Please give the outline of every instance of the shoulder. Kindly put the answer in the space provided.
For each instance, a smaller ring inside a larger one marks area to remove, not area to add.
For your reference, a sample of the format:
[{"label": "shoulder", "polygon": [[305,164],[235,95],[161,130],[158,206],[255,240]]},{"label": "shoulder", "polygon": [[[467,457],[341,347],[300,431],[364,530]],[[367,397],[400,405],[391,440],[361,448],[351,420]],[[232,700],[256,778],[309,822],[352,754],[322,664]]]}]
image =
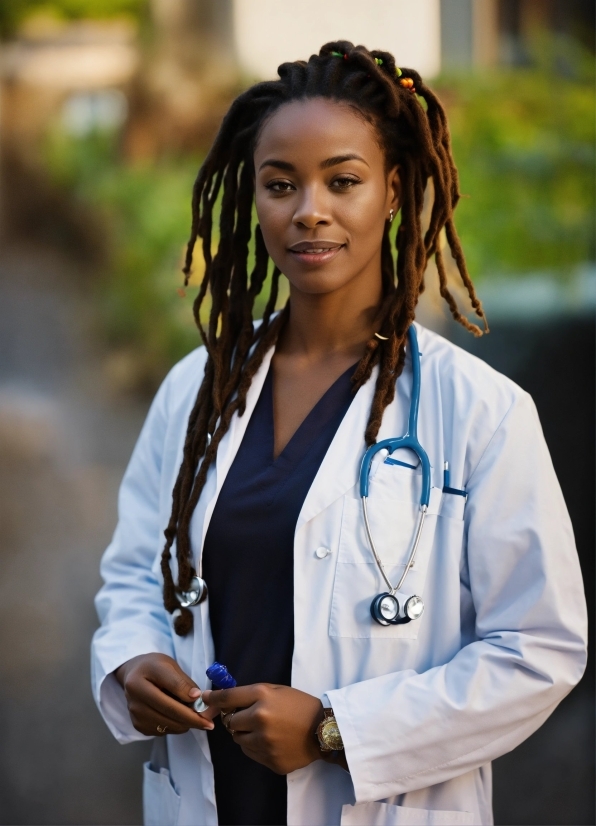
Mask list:
[{"label": "shoulder", "polygon": [[421,365],[427,380],[436,383],[443,399],[470,412],[477,405],[481,405],[492,418],[502,419],[509,409],[517,403],[529,400],[529,395],[513,381],[487,364],[481,359],[462,349],[438,334],[416,324],[421,355]]},{"label": "shoulder", "polygon": [[[442,444],[450,446],[451,462],[458,455],[462,456],[461,477],[468,480],[498,432],[508,437],[521,432],[526,440],[542,440],[541,429],[535,406],[529,394],[508,378],[491,367],[483,361],[451,343],[439,335],[417,325],[417,330],[421,355],[421,418],[437,425],[441,433]],[[424,403],[425,388],[431,388],[430,405]],[[429,430],[433,425],[427,424]]]},{"label": "shoulder", "polygon": [[192,351],[172,367],[164,379],[153,400],[146,422],[145,427],[149,427],[156,432],[167,429],[180,419],[182,425],[186,422],[191,411],[204,375],[207,358],[205,347],[199,347]]}]

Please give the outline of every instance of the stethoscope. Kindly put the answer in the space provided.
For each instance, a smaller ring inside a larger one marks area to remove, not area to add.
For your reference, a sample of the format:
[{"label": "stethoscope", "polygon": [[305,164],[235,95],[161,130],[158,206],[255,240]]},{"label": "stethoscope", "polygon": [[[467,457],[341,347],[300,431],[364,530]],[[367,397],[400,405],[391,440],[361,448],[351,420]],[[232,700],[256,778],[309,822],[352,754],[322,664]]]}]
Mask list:
[{"label": "stethoscope", "polygon": [[[402,587],[410,570],[414,564],[429,503],[431,482],[430,461],[417,436],[417,428],[420,393],[420,356],[415,328],[411,324],[407,334],[412,366],[412,391],[407,432],[404,436],[387,439],[372,445],[366,452],[362,460],[360,474],[360,493],[362,501],[364,521],[367,537],[376,563],[389,590],[376,596],[371,603],[370,610],[373,619],[382,626],[403,624],[420,618],[424,610],[424,604],[421,596],[413,595],[406,599],[402,606],[395,595]],[[387,450],[389,454],[400,448],[407,448],[413,451],[420,459],[422,470],[422,489],[418,522],[416,527],[412,546],[406,566],[397,584],[393,586],[387,575],[377,551],[371,531],[367,506],[371,462],[378,451]],[[179,592],[180,607],[187,608],[196,606],[207,598],[207,585],[203,579],[195,575],[192,579],[189,590],[185,592]]]},{"label": "stethoscope", "polygon": [[[406,599],[402,607],[395,594],[400,591],[410,570],[414,564],[429,503],[431,482],[430,461],[417,436],[417,429],[420,392],[420,355],[415,327],[411,324],[407,334],[412,366],[412,389],[407,432],[401,437],[395,437],[383,440],[369,447],[362,460],[360,475],[360,490],[366,534],[376,563],[389,590],[374,597],[370,607],[370,612],[373,619],[382,626],[403,624],[420,618],[424,610],[424,604],[421,596],[413,595]],[[369,477],[372,460],[378,451],[385,450],[390,454],[400,448],[406,448],[414,452],[420,460],[422,471],[422,489],[419,516],[409,557],[401,577],[395,587],[390,581],[377,551],[371,531],[367,505],[369,490]]]}]

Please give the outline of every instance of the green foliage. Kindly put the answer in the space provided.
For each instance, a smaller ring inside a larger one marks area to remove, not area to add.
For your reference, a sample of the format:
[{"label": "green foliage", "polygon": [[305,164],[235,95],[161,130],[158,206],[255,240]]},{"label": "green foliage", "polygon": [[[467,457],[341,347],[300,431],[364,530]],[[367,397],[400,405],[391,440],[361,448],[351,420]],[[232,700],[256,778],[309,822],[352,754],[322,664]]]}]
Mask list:
[{"label": "green foliage", "polygon": [[457,209],[456,221],[473,277],[541,271],[564,277],[571,274],[575,265],[594,259],[595,170],[594,165],[595,124],[594,73],[592,60],[578,60],[576,53],[573,65],[556,63],[545,58],[535,68],[442,78],[434,85],[448,110],[455,158],[460,172],[460,189],[465,195]]},{"label": "green foliage", "polygon": [[181,264],[190,225],[190,192],[200,161],[192,158],[163,161],[152,165],[134,166],[121,162],[114,139],[108,135],[97,134],[76,140],[57,132],[49,138],[46,149],[46,161],[53,178],[71,191],[74,196],[95,208],[102,223],[108,246],[108,266],[99,284],[98,295],[100,313],[108,339],[112,345],[132,353],[142,380],[151,383],[159,379],[167,368],[200,342],[192,317],[191,300],[197,290],[190,288],[188,298],[183,298],[176,292],[182,283]]},{"label": "green foliage", "polygon": [[0,37],[9,37],[14,35],[21,23],[34,13],[41,13],[48,14],[59,19],[77,19],[88,18],[101,19],[123,15],[139,17],[144,11],[147,5],[147,0],[55,0],[51,3],[46,0],[3,0],[0,4]]},{"label": "green foliage", "polygon": [[[574,72],[554,71],[545,65],[527,69],[438,79],[433,85],[447,106],[464,197],[457,209],[456,220],[473,277],[479,280],[495,274],[516,275],[536,271],[549,272],[561,278],[572,274],[575,265],[594,259],[594,80],[591,66],[586,69],[576,63]],[[197,288],[192,286],[184,300],[175,291],[182,282],[181,261],[190,225],[190,194],[200,158],[164,159],[152,165],[134,166],[123,161],[114,138],[99,134],[76,140],[55,132],[47,145],[48,166],[54,178],[95,209],[102,220],[109,247],[109,265],[100,285],[100,305],[109,339],[114,344],[135,354],[137,373],[152,384],[162,376],[167,367],[199,343],[190,305]],[[202,274],[200,250],[195,265],[197,278]]]}]

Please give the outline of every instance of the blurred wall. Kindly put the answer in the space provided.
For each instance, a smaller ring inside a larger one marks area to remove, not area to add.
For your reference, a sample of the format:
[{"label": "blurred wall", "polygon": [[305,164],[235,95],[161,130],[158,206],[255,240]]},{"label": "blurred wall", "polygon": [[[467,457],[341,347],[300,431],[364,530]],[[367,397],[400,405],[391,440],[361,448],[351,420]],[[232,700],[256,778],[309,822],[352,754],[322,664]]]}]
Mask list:
[{"label": "blurred wall", "polygon": [[240,65],[248,74],[260,79],[274,77],[279,64],[290,60],[307,59],[311,54],[318,53],[321,45],[332,40],[345,39],[372,49],[380,49],[392,52],[403,66],[414,67],[424,76],[434,76],[440,68],[440,0],[424,0],[418,3],[407,0],[368,0],[363,14],[363,0],[305,0],[291,6],[277,0],[234,0],[234,36]]}]

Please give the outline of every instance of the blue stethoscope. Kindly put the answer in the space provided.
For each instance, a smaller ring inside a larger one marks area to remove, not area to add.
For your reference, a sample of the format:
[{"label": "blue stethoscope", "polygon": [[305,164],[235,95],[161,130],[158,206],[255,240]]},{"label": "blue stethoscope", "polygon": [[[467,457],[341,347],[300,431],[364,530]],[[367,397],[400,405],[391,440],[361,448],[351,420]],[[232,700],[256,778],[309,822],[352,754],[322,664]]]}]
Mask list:
[{"label": "blue stethoscope", "polygon": [[[427,454],[418,440],[417,429],[420,394],[420,355],[415,327],[411,325],[407,332],[412,368],[412,390],[407,432],[401,437],[395,437],[383,440],[369,447],[362,460],[360,474],[360,490],[366,534],[376,563],[389,590],[374,597],[370,607],[371,615],[376,622],[383,626],[403,624],[419,618],[425,609],[421,596],[414,595],[405,600],[402,606],[395,595],[401,588],[410,570],[414,566],[430,498],[431,476],[430,462]],[[372,536],[368,514],[367,502],[369,493],[369,478],[372,461],[378,451],[385,450],[390,454],[400,448],[406,448],[414,452],[420,460],[422,471],[422,491],[420,501],[419,516],[408,561],[398,583],[394,587],[389,579],[378,553]]]},{"label": "blue stethoscope", "polygon": [[[424,610],[424,604],[422,598],[416,595],[410,596],[401,604],[395,595],[401,588],[415,562],[430,498],[431,478],[430,461],[417,436],[417,428],[420,394],[420,355],[415,327],[411,324],[407,334],[412,366],[412,389],[407,432],[401,437],[395,437],[381,441],[371,446],[363,456],[360,472],[360,490],[366,534],[376,563],[388,589],[374,598],[370,607],[371,615],[376,622],[383,626],[403,624],[420,618]],[[420,501],[419,516],[408,561],[397,585],[393,586],[387,575],[377,551],[371,531],[367,506],[370,470],[373,459],[378,451],[387,450],[389,454],[400,448],[408,448],[417,455],[421,463],[422,471],[422,491]],[[188,591],[179,594],[180,604],[184,608],[198,605],[207,597],[207,586],[203,579],[195,575]],[[451,492],[465,495],[465,492],[449,488],[443,488]],[[446,464],[445,477],[448,486],[448,472]]]}]

